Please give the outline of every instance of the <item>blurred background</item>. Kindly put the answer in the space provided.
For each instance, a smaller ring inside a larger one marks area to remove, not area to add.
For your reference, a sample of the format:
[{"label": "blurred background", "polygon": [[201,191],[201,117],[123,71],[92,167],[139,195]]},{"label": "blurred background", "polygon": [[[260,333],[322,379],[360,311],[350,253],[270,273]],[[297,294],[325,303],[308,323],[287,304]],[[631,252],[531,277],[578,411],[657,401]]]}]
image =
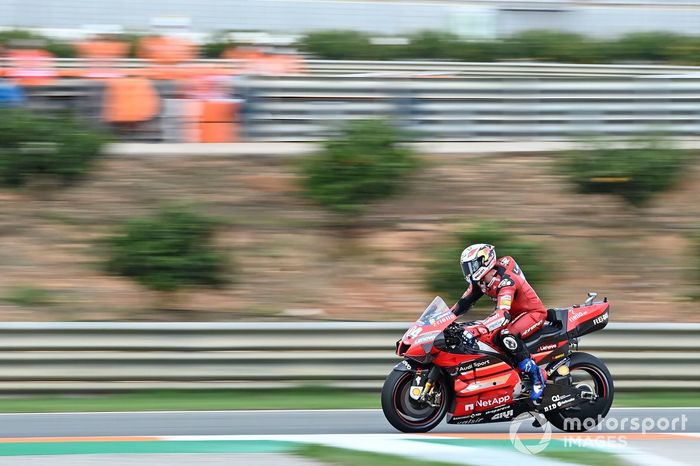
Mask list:
[{"label": "blurred background", "polygon": [[[0,245],[0,389],[9,392],[77,392],[166,389],[275,388],[312,384],[291,403],[287,393],[208,396],[152,394],[102,404],[0,400],[1,410],[132,409],[191,407],[195,398],[201,407],[377,407],[376,390],[394,361],[392,344],[438,293],[451,305],[466,287],[458,262],[460,250],[472,242],[492,242],[500,255],[513,255],[549,308],[580,303],[591,289],[611,299],[611,327],[589,346],[604,353],[622,390],[662,389],[657,398],[629,398],[639,403],[697,403],[700,306],[700,67],[700,1],[516,0],[505,1],[185,0],[3,0],[0,4]],[[340,396],[316,391],[320,385],[350,388]],[[483,302],[471,313],[476,319],[491,312],[491,302]],[[275,371],[259,371],[257,364],[275,365]],[[277,343],[288,351],[270,354]]]},{"label": "blurred background", "polygon": [[700,59],[700,38],[691,34],[700,14],[700,2],[514,1],[416,2],[113,2],[5,1],[0,8],[0,182],[0,235],[0,315],[5,321],[198,320],[406,320],[417,314],[436,292],[452,303],[463,289],[457,259],[463,245],[477,240],[495,243],[501,255],[514,254],[549,306],[568,306],[592,289],[612,298],[614,321],[698,321],[698,149],[700,129],[700,79],[694,66]]}]

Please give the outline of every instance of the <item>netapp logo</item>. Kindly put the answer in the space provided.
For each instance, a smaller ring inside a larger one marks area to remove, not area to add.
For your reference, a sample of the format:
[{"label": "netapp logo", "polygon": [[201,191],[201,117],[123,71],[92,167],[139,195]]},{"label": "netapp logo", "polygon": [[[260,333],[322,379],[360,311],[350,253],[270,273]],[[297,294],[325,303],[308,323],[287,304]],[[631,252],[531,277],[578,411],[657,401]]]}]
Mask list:
[{"label": "netapp logo", "polygon": [[497,397],[485,400],[477,400],[476,405],[481,408],[485,407],[488,408],[499,405],[504,404],[510,401],[511,397],[510,395],[505,395],[503,396]]}]

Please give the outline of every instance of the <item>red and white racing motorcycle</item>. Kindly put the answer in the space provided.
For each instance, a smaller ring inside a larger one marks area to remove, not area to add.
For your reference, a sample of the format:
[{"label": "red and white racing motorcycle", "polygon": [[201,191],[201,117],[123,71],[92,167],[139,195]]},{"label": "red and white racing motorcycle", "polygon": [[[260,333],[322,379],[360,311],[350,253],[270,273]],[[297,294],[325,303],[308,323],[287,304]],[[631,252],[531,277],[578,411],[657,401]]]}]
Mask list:
[{"label": "red and white racing motorcycle", "polygon": [[606,327],[609,316],[609,304],[606,300],[594,302],[597,293],[589,293],[586,303],[566,308],[548,310],[545,326],[525,342],[535,361],[545,369],[548,378],[541,401],[535,405],[526,395],[517,364],[492,341],[493,335],[482,336],[474,347],[448,347],[443,331],[458,318],[440,297],[436,297],[415,323],[396,344],[396,354],[404,359],[396,365],[385,381],[381,397],[383,411],[388,421],[402,432],[427,432],[437,426],[446,415],[448,424],[467,424],[508,421],[526,412],[543,414],[549,422],[561,430],[574,432],[589,429],[606,416],[612,404],[614,392],[612,376],[604,363],[593,355],[576,351],[579,337]]}]

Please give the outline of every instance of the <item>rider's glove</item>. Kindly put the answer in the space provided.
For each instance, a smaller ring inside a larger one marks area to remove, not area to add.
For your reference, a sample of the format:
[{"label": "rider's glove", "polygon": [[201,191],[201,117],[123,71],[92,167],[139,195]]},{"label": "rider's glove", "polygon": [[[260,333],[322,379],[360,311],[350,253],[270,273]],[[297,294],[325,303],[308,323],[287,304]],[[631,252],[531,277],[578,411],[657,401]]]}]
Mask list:
[{"label": "rider's glove", "polygon": [[464,345],[468,348],[473,348],[477,346],[477,340],[474,334],[469,330],[465,330],[462,334],[462,341]]},{"label": "rider's glove", "polygon": [[469,327],[469,329],[477,338],[481,336],[486,335],[490,333],[487,327],[480,323],[473,326]]},{"label": "rider's glove", "polygon": [[444,329],[443,333],[445,338],[445,342],[446,346],[453,348],[459,345],[462,339],[463,332],[463,328],[461,324],[455,323],[454,322]]}]

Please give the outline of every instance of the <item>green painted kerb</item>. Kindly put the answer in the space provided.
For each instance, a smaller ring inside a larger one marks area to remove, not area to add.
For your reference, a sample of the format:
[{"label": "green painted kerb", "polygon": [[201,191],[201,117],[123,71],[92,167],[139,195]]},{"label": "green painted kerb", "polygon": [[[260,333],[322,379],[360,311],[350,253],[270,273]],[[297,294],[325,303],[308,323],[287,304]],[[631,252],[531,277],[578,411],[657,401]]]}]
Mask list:
[{"label": "green painted kerb", "polygon": [[[453,439],[445,438],[443,439],[414,439],[420,442],[458,446],[469,447],[504,448],[514,450],[512,441],[505,439],[465,439],[455,438]],[[575,443],[570,445],[559,439],[551,439],[545,451],[562,451],[597,451],[594,449],[583,446],[579,446]],[[527,446],[535,446],[541,442],[537,439],[525,439],[521,442]]]},{"label": "green painted kerb", "polygon": [[4,443],[0,444],[0,456],[55,455],[82,454],[159,453],[269,453],[290,451],[298,447],[298,443],[279,441],[229,440],[204,440],[200,441],[126,441],[48,442],[30,442]]}]

